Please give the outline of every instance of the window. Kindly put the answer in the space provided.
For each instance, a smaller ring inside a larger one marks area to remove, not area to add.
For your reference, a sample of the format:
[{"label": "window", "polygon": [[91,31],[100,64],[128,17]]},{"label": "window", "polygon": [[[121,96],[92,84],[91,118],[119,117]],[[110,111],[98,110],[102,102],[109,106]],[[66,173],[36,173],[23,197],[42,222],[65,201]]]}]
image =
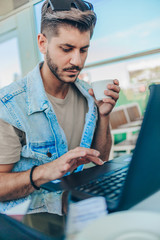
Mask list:
[{"label": "window", "polygon": [[[15,37],[9,38],[7,40],[7,34],[4,41],[0,41],[0,57],[1,55],[0,62],[0,88],[9,84],[20,77],[21,75],[21,70],[19,56],[18,45],[18,41],[17,37],[13,36]],[[1,40],[1,37],[0,39]]]},{"label": "window", "polygon": [[95,11],[97,14],[97,23],[91,44],[92,48],[88,57],[87,63],[90,63],[103,60],[126,55],[140,52],[158,48],[160,47],[160,41],[159,43],[160,35],[160,0],[155,0],[149,1],[143,0],[139,1],[139,0],[130,1],[126,0],[94,0],[90,1],[94,4]]},{"label": "window", "polygon": [[[97,15],[97,22],[94,34],[91,41],[91,45],[86,63],[86,67],[82,72],[81,76],[84,80],[89,81],[101,80],[107,78],[118,78],[120,82],[121,88],[125,89],[132,88],[136,93],[140,92],[142,95],[145,90],[147,85],[153,81],[159,81],[160,79],[160,22],[160,0],[154,0],[150,1],[143,0],[139,1],[139,0],[130,1],[126,0],[89,0],[93,3],[95,11]],[[43,1],[35,5],[35,12],[37,28],[38,33],[40,29],[40,14]]]},{"label": "window", "polygon": [[[160,41],[159,43],[160,35],[160,0],[154,0],[151,1],[141,0],[130,1],[126,0],[92,0],[97,17],[97,23],[93,37],[91,41],[91,46],[86,63],[86,68],[83,70],[82,75],[86,81],[91,81],[100,80],[108,78],[115,78],[119,79],[121,88],[127,92],[127,89],[132,89],[132,93],[143,95],[144,91],[150,83],[160,81]],[[130,90],[125,99],[125,101],[130,101],[134,98],[136,99],[135,94],[130,94]]]},{"label": "window", "polygon": [[[41,8],[43,4],[44,1],[41,2],[34,5],[35,20],[36,30],[36,34],[40,33],[40,28],[41,14]],[[40,52],[39,50],[39,57],[41,62],[43,60],[43,56]]]}]

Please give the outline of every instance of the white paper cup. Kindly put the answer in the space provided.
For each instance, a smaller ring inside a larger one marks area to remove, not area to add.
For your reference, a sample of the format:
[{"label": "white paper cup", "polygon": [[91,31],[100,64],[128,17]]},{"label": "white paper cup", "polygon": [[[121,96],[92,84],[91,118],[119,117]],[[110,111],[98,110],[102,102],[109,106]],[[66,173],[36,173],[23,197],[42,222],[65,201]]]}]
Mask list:
[{"label": "white paper cup", "polygon": [[108,84],[112,84],[114,83],[113,81],[115,80],[111,79],[105,79],[107,80],[103,80],[92,82],[91,85],[93,89],[95,97],[97,100],[101,100],[105,98],[109,98],[109,96],[106,96],[104,93],[104,91],[108,89],[108,87],[107,89]]}]

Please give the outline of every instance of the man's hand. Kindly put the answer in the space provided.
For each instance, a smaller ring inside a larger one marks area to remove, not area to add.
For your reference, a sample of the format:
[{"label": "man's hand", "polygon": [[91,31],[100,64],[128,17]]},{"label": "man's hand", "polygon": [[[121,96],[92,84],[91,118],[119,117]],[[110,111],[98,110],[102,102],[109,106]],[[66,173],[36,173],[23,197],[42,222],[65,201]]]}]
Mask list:
[{"label": "man's hand", "polygon": [[97,106],[99,110],[99,114],[102,116],[106,116],[107,115],[111,112],[117,101],[119,97],[120,88],[119,86],[119,82],[116,78],[114,81],[114,84],[108,84],[108,91],[107,89],[105,90],[104,88],[104,93],[106,96],[110,96],[110,98],[104,98],[103,100],[99,101],[97,101],[94,95],[93,88],[89,89],[89,93],[94,99]]},{"label": "man's hand", "polygon": [[100,154],[100,152],[96,150],[82,147],[78,147],[74,149],[69,151],[68,152],[52,162],[48,163],[43,165],[43,168],[45,168],[44,175],[45,173],[46,178],[49,178],[48,181],[63,177],[67,172],[71,172],[75,169],[80,165],[92,162],[98,165],[102,165],[103,163],[103,161],[99,158]]},{"label": "man's hand", "polygon": [[[32,178],[36,186],[40,186],[40,185],[53,180],[63,177],[67,172],[71,172],[79,166],[79,165],[88,163],[93,162],[98,165],[102,165],[103,161],[99,158],[100,154],[99,151],[82,147],[77,147],[51,162],[43,164],[35,168],[35,169],[32,175]],[[14,164],[9,165],[0,165],[0,201],[4,201],[11,200],[23,197],[28,195],[34,191],[34,189],[30,182],[30,170],[22,172],[11,172],[12,168],[13,168]]]}]

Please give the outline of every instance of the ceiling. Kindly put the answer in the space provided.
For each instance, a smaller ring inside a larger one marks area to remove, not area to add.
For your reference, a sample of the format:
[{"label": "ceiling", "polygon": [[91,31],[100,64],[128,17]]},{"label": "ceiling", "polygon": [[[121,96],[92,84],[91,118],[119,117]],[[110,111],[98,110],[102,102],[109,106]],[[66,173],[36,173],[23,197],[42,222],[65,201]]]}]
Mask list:
[{"label": "ceiling", "polygon": [[1,17],[7,14],[23,5],[29,2],[29,0],[0,0],[0,17]]}]

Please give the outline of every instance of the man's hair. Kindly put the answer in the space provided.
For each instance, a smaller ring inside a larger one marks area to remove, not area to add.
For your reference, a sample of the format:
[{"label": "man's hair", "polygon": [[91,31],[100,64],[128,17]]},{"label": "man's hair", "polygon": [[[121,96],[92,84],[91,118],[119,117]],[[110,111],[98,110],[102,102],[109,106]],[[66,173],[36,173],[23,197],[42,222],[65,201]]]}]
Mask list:
[{"label": "man's hair", "polygon": [[51,7],[49,6],[48,8],[48,0],[46,0],[43,5],[42,7],[41,14],[41,33],[42,33],[48,38],[49,38],[53,36],[57,36],[59,32],[59,27],[68,25],[72,26],[76,28],[81,32],[90,31],[90,37],[92,37],[94,28],[96,23],[96,14],[92,11],[91,10],[83,11],[80,10],[75,8],[71,8],[71,10],[67,11],[52,11]]}]

